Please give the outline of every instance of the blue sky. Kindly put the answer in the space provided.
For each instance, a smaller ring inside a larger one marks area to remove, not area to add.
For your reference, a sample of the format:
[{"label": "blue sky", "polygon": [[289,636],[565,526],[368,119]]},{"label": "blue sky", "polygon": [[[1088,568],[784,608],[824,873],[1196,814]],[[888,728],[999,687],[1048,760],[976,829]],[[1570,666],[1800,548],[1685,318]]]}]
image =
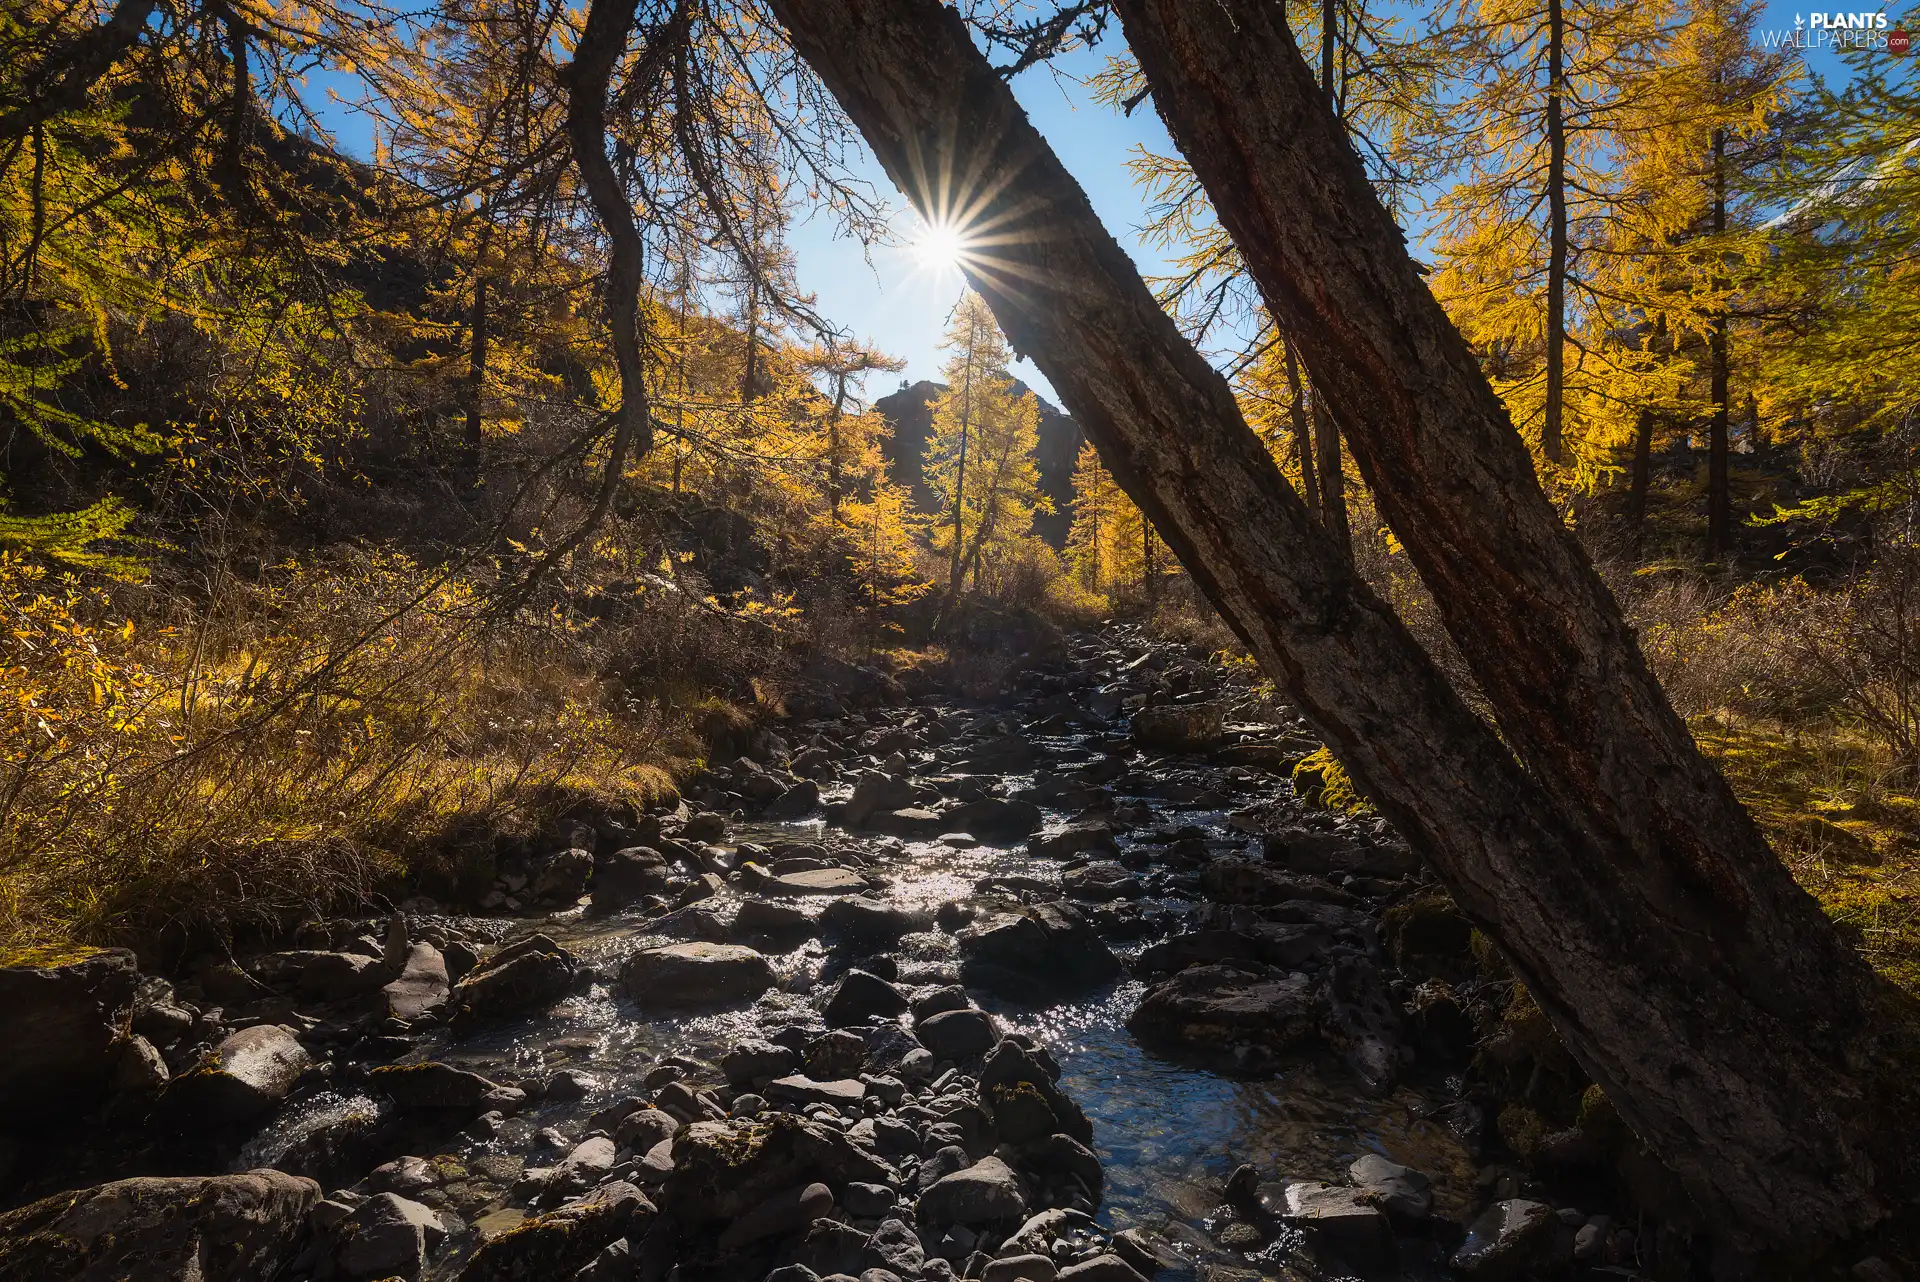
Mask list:
[{"label": "blue sky", "polygon": [[[947,316],[963,287],[957,273],[929,274],[908,248],[876,248],[868,261],[858,244],[835,238],[828,218],[804,221],[791,233],[802,288],[817,293],[823,314],[908,363],[900,379],[936,378],[943,358],[938,346]],[[1104,51],[1079,51],[1056,61],[1053,69],[1035,68],[1014,81],[1015,92],[1034,123],[1087,192],[1097,213],[1146,275],[1165,273],[1163,256],[1143,243],[1138,231],[1146,220],[1146,206],[1126,166],[1137,144],[1166,152],[1172,145],[1149,103],[1128,118],[1093,102],[1075,79],[1084,79],[1104,65]],[[1846,66],[1828,51],[1808,51],[1809,70],[1832,81],[1847,74]],[[1773,0],[1763,24],[1790,30],[1800,10],[1789,0]],[[905,208],[881,170],[869,158],[864,169],[874,187]],[[1047,382],[1031,365],[1023,362],[1014,371],[1044,395],[1052,396]],[[881,374],[869,381],[869,396],[893,391],[897,376]],[[905,235],[918,225],[910,213],[901,212],[896,220]]]},{"label": "blue sky", "polygon": [[[870,397],[892,392],[898,381],[936,378],[943,358],[938,346],[950,311],[964,287],[957,272],[930,272],[907,245],[874,247],[870,253],[856,242],[838,236],[831,216],[810,217],[803,207],[789,236],[802,289],[816,294],[823,315],[908,364],[901,375],[875,374],[866,388]],[[1146,220],[1146,206],[1126,164],[1138,145],[1166,152],[1172,145],[1149,103],[1127,116],[1093,102],[1081,82],[1105,65],[1105,49],[1081,50],[1023,74],[1013,87],[1035,125],[1085,189],[1098,215],[1147,276],[1166,272],[1164,257],[1143,242],[1139,230]],[[875,161],[864,157],[859,166],[865,178],[893,204],[902,240],[910,238],[918,224]],[[337,109],[320,113],[350,151],[365,139],[364,123]],[[1828,51],[1808,52],[1809,70],[1832,81],[1846,76],[1848,68]],[[1765,24],[1789,31],[1800,12],[1792,0],[1771,0]],[[1051,399],[1048,382],[1024,361],[1013,372]],[[1118,48],[1118,34],[1109,37],[1110,47]]]}]

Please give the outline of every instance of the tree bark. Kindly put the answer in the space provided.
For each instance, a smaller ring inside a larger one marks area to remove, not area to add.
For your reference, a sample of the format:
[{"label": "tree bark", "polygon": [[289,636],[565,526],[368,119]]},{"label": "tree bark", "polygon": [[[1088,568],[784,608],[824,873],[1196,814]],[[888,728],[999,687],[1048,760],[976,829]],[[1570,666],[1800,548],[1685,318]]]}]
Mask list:
[{"label": "tree bark", "polygon": [[[1566,869],[1566,876],[1612,880],[1635,899],[1636,933],[1670,951],[1666,966],[1648,978],[1643,1016],[1606,1030],[1597,1007],[1553,1013],[1564,1038],[1637,1132],[1673,1164],[1709,1213],[1763,1242],[1803,1242],[1839,1235],[1879,1214],[1868,1146],[1880,1141],[1854,1095],[1847,1048],[1875,1030],[1867,1007],[1883,988],[1784,869],[1666,700],[1613,598],[1539,489],[1527,451],[1468,348],[1426,287],[1344,134],[1327,114],[1278,10],[1249,0],[1193,5],[1170,0],[1117,0],[1124,28],[1169,128],[1236,243],[1276,322],[1298,338],[1309,373],[1330,398],[1362,476],[1435,598],[1447,627],[1514,749],[1570,818],[1618,853],[1611,869]],[[1571,984],[1572,956],[1552,959],[1559,978]]]},{"label": "tree bark", "polygon": [[1565,307],[1568,249],[1566,194],[1566,138],[1563,112],[1565,23],[1561,0],[1547,0],[1548,54],[1548,78],[1545,123],[1548,146],[1547,192],[1549,215],[1549,255],[1547,289],[1546,346],[1546,385],[1541,452],[1553,463],[1563,459],[1564,363],[1566,340]]},{"label": "tree bark", "polygon": [[[1383,454],[1396,468],[1397,533],[1421,532],[1425,571],[1458,567],[1435,593],[1518,647],[1506,710],[1544,763],[1579,755],[1566,741],[1590,734],[1605,769],[1576,787],[1524,770],[1332,545],[1242,419],[1226,382],[1180,335],[951,11],[934,0],[772,0],[799,50],[837,96],[895,182],[925,215],[938,208],[940,174],[990,174],[991,187],[957,202],[994,234],[967,271],[1017,350],[1038,364],[1112,470],[1255,656],[1284,687],[1380,809],[1427,854],[1463,909],[1492,933],[1537,1000],[1632,1125],[1679,1169],[1708,1207],[1761,1241],[1802,1242],[1843,1233],[1882,1211],[1862,1133],[1888,1124],[1844,1048],[1861,1023],[1865,968],[1780,868],[1658,694],[1614,605],[1533,484],[1530,463],[1460,339],[1425,291],[1272,9],[1121,0],[1130,39],[1159,92],[1168,72],[1168,28],[1210,23],[1203,50],[1183,31],[1181,76],[1207,101],[1198,114],[1265,120],[1243,168],[1249,202],[1281,214],[1272,255],[1296,268],[1275,320],[1300,339],[1310,372],[1325,368],[1357,461],[1378,475]],[[1214,164],[1201,164],[1191,131],[1175,131],[1226,216]],[[1575,690],[1540,692],[1543,656]],[[1646,765],[1611,760],[1622,742],[1651,753]],[[1731,823],[1731,837],[1703,841],[1695,824]],[[1642,787],[1637,813],[1620,816],[1623,786]],[[1324,258],[1296,261],[1304,234]]]}]

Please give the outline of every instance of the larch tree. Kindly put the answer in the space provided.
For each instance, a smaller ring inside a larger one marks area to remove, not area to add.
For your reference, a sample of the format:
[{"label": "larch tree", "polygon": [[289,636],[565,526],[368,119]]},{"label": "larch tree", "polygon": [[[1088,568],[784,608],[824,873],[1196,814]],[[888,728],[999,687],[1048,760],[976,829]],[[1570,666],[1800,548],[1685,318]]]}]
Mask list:
[{"label": "larch tree", "polygon": [[993,252],[966,265],[972,281],[1249,649],[1287,690],[1368,795],[1426,854],[1464,910],[1492,934],[1575,1055],[1641,1137],[1677,1170],[1698,1202],[1747,1244],[1814,1246],[1875,1222],[1910,1193],[1911,1088],[1879,1058],[1884,990],[1783,868],[1661,695],[1613,601],[1539,489],[1528,454],[1468,348],[1432,298],[1279,15],[1260,6],[1121,0],[1117,10],[1163,115],[1274,312],[1339,410],[1357,461],[1501,724],[1501,737],[1475,715],[1384,603],[1343,562],[1244,421],[1225,381],[1178,333],[954,13],[932,1],[776,0],[775,10],[903,191],[925,211],[934,208],[936,172],[995,173],[976,215],[995,229]]},{"label": "larch tree", "polygon": [[1666,7],[1619,0],[1462,0],[1436,20],[1436,33],[1457,83],[1458,102],[1440,131],[1420,144],[1452,157],[1462,172],[1433,202],[1436,259],[1432,287],[1467,339],[1484,353],[1497,390],[1548,462],[1592,468],[1594,458],[1610,458],[1614,439],[1594,440],[1569,415],[1589,402],[1609,374],[1587,355],[1604,302],[1584,283],[1593,244],[1604,236],[1609,214],[1617,202],[1616,125],[1652,73]]}]

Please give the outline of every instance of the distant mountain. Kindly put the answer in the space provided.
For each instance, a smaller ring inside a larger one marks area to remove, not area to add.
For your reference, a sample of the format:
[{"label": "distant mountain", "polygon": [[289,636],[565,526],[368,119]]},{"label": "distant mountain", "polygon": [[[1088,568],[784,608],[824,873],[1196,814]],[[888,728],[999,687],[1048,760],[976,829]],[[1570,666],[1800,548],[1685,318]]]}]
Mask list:
[{"label": "distant mountain", "polygon": [[[892,427],[892,436],[885,450],[895,481],[909,485],[915,505],[923,511],[937,511],[940,501],[927,486],[922,468],[931,427],[932,405],[947,389],[943,383],[921,379],[875,401],[874,407]],[[1063,548],[1072,518],[1072,475],[1084,434],[1071,417],[1036,393],[1039,409],[1038,445],[1035,453],[1041,490],[1053,501],[1055,513],[1037,516],[1034,529],[1055,549]],[[1032,390],[1018,380],[1013,384],[1016,394],[1024,394]]]}]

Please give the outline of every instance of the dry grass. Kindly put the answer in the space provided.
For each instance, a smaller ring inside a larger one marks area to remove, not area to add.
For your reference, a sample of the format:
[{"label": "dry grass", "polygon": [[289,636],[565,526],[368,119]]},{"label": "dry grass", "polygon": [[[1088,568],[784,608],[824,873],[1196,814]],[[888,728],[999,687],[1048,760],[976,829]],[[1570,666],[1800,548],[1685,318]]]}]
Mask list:
[{"label": "dry grass", "polygon": [[486,875],[494,833],[532,833],[569,805],[637,806],[671,788],[673,774],[703,753],[703,729],[739,718],[725,696],[764,639],[742,636],[700,601],[657,590],[593,621],[564,612],[491,618],[469,584],[435,579],[399,555],[344,553],[322,564],[281,567],[245,583],[222,578],[191,612],[177,592],[136,588],[82,592],[15,565],[0,567],[0,604],[12,621],[0,691],[0,942],[15,947],[81,942],[178,941],[283,926],[321,909],[361,903],[421,882],[446,891]]}]

